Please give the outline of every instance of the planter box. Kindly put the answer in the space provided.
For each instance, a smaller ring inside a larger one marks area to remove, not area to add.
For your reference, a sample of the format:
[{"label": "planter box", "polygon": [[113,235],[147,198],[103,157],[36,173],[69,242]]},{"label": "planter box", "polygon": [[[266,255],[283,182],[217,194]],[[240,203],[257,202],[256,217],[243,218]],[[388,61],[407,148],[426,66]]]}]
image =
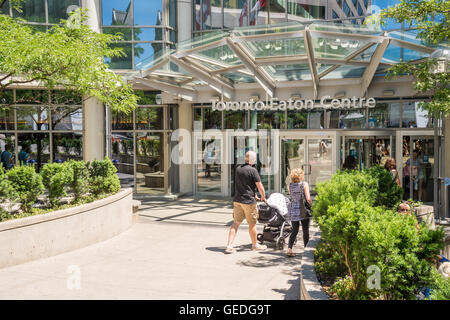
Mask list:
[{"label": "planter box", "polygon": [[317,230],[311,235],[307,245],[304,249],[302,257],[301,265],[300,282],[300,300],[329,300],[328,295],[324,291],[320,283],[317,278],[314,265],[315,261],[314,256],[314,252],[320,240],[321,231]]},{"label": "planter box", "polygon": [[125,231],[132,225],[133,217],[132,189],[128,188],[120,191],[116,194],[101,200],[75,207],[34,216],[2,222],[0,224],[0,268],[19,264],[42,258],[45,258],[77,249],[111,238]]}]

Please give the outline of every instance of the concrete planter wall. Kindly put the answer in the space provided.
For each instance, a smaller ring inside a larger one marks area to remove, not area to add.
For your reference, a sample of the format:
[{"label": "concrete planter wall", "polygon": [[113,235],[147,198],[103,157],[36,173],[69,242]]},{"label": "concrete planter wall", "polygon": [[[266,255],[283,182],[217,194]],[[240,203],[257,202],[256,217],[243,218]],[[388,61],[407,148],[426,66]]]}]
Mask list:
[{"label": "concrete planter wall", "polygon": [[127,188],[110,197],[76,207],[56,211],[45,214],[7,221],[0,223],[0,268],[19,264],[38,259],[52,256],[87,246],[113,237],[128,229],[133,224],[133,211],[132,188]]},{"label": "concrete planter wall", "polygon": [[314,265],[314,252],[320,240],[321,232],[317,229],[310,237],[307,245],[304,250],[302,257],[301,265],[300,282],[300,300],[329,300],[328,295],[324,291],[320,283],[317,278]]}]

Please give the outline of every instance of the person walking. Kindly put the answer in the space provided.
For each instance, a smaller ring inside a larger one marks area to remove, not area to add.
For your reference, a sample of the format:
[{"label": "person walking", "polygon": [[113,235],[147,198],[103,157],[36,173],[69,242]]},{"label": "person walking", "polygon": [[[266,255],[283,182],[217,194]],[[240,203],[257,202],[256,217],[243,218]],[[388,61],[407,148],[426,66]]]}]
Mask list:
[{"label": "person walking", "polygon": [[[267,246],[257,243],[257,236],[256,225],[258,217],[257,205],[257,201],[266,201],[265,192],[264,188],[257,170],[255,167],[257,156],[254,151],[248,151],[245,155],[245,164],[241,165],[236,168],[235,179],[235,194],[233,200],[233,223],[229,231],[227,247],[225,251],[227,254],[234,253],[233,243],[239,227],[245,218],[249,226],[249,232],[252,244],[252,250],[263,250],[267,248]],[[260,198],[256,195],[257,189],[262,197]]]},{"label": "person walking", "polygon": [[8,170],[12,168],[13,167],[14,157],[12,153],[11,152],[12,149],[10,144],[6,144],[5,146],[5,150],[1,153],[1,163],[4,169],[4,170]]},{"label": "person walking", "polygon": [[300,168],[296,168],[291,171],[291,182],[288,187],[288,191],[291,196],[291,201],[288,208],[289,215],[292,225],[292,232],[289,239],[287,254],[288,257],[294,257],[295,255],[292,250],[295,241],[299,230],[300,221],[302,225],[303,237],[303,241],[305,248],[309,240],[309,233],[310,217],[306,214],[305,199],[311,206],[312,202],[308,183],[303,181],[304,179],[304,171]]}]

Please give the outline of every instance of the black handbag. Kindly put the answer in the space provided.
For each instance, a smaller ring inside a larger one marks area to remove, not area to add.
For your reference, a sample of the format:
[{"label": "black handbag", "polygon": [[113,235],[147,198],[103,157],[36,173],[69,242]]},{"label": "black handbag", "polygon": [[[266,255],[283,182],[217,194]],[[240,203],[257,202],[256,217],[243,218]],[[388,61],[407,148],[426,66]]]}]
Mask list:
[{"label": "black handbag", "polygon": [[302,195],[304,206],[305,211],[306,215],[306,218],[311,218],[312,216],[312,212],[311,214],[312,208],[309,202],[306,200],[304,188],[302,188],[303,193]]}]

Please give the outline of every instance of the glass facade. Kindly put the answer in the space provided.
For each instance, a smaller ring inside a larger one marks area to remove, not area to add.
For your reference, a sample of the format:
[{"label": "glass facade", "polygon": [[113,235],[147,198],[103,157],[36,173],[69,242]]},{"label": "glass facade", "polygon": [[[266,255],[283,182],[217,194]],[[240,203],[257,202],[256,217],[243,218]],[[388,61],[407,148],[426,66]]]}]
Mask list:
[{"label": "glass facade", "polygon": [[[83,159],[83,142],[82,138],[83,124],[83,108],[81,102],[81,98],[72,92],[62,91],[36,90],[22,90],[17,89],[7,91],[6,97],[13,97],[8,103],[0,104],[0,144],[3,152],[9,148],[12,155],[11,167],[20,163],[35,164],[38,170],[47,162],[62,162],[68,159]],[[1,100],[6,103],[6,98]]]},{"label": "glass facade", "polygon": [[193,27],[194,37],[196,37],[202,32],[208,32],[213,30],[232,29],[238,27],[242,27],[255,25],[276,24],[292,21],[301,22],[314,19],[335,20],[346,23],[362,24],[370,6],[373,0],[366,1],[360,0],[327,0],[323,1],[315,0],[193,0]]},{"label": "glass facade", "polygon": [[101,0],[102,28],[103,32],[109,34],[121,34],[122,40],[114,46],[124,49],[125,57],[117,57],[105,60],[112,69],[142,69],[154,60],[163,55],[164,51],[174,45],[176,41],[176,0],[157,0],[153,1],[141,0]]},{"label": "glass facade", "polygon": [[140,98],[138,102],[139,106],[132,112],[128,114],[111,112],[111,131],[109,141],[110,156],[117,169],[122,187],[133,187],[136,193],[150,195],[165,195],[170,187],[172,193],[177,191],[177,184],[169,180],[169,169],[176,173],[177,167],[171,163],[169,142],[172,130],[178,129],[178,106],[157,104],[160,100],[159,93],[146,91],[135,91]]},{"label": "glass facade", "polygon": [[10,6],[9,1],[6,2],[2,9],[0,9],[0,13],[6,14],[26,20],[27,24],[31,25],[34,30],[44,32],[53,25],[59,23],[61,19],[68,19],[70,12],[80,7],[82,2],[79,0],[29,0],[21,2],[21,13]]}]

